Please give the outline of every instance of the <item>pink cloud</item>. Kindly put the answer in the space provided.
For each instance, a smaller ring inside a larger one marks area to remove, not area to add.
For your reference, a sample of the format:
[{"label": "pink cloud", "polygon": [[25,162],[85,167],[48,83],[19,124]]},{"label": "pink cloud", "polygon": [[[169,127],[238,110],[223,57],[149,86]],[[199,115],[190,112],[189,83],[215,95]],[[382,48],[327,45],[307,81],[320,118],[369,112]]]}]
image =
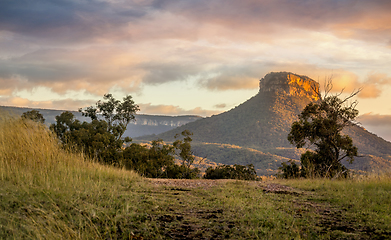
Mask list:
[{"label": "pink cloud", "polygon": [[221,111],[207,110],[197,107],[193,109],[189,110],[186,110],[178,106],[168,105],[153,105],[149,103],[147,104],[139,104],[140,108],[140,114],[145,114],[172,115],[170,116],[179,115],[191,115],[208,116],[212,116],[210,115],[221,113]]}]

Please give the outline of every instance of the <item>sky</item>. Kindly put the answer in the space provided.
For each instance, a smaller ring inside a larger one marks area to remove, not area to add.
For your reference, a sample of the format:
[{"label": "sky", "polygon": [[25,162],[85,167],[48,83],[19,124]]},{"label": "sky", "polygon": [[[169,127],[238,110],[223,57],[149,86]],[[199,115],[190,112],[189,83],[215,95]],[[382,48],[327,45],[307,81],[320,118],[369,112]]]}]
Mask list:
[{"label": "sky", "polygon": [[139,106],[142,114],[187,115],[209,116],[229,110],[257,94],[260,79],[271,71],[287,71],[307,76],[322,83],[325,79],[332,77],[335,91],[349,93],[357,89],[362,88],[356,99],[359,103],[356,108],[360,111],[359,122],[368,130],[391,142],[391,1],[385,0],[175,0],[0,0],[0,105],[67,110],[73,110],[92,105],[107,93],[111,93],[118,99],[130,94]]}]

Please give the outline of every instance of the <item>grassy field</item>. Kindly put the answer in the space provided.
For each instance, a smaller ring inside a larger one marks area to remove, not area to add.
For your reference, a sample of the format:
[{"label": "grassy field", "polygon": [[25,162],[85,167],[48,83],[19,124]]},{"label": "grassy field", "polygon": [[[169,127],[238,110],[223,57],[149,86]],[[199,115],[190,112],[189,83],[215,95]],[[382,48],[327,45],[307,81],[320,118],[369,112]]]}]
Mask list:
[{"label": "grassy field", "polygon": [[252,182],[229,180],[220,181],[206,180],[157,180],[145,179],[133,172],[94,163],[79,154],[66,152],[60,148],[56,139],[44,127],[3,116],[0,123],[0,239],[391,239],[391,176],[386,174],[362,177],[344,181],[333,181],[321,179],[311,180],[276,180]]}]

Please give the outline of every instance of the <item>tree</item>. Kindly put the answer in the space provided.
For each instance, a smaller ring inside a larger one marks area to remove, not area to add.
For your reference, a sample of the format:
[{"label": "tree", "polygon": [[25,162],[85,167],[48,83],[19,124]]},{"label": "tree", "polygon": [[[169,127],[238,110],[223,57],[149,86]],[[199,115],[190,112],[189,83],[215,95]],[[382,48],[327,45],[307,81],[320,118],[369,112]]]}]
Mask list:
[{"label": "tree", "polygon": [[173,146],[166,144],[164,144],[163,140],[159,139],[151,142],[152,147],[148,148],[139,144],[132,143],[132,144],[124,149],[123,154],[123,166],[128,169],[132,169],[136,171],[141,175],[147,177],[158,178],[167,177],[167,169],[175,165],[173,156],[174,152]]},{"label": "tree", "polygon": [[[192,139],[190,136],[194,134],[188,130],[184,130],[181,134],[184,137],[183,140],[177,139],[179,140],[174,141],[173,146],[180,151],[179,152],[178,154],[182,161],[182,165],[186,166],[188,169],[194,162],[195,158],[191,149],[191,145]],[[179,138],[180,134],[176,134],[174,138]]]},{"label": "tree", "polygon": [[300,170],[299,165],[296,164],[294,160],[290,159],[286,164],[285,162],[281,163],[282,166],[278,169],[282,172],[278,174],[277,173],[277,177],[287,179],[296,178],[300,177]]},{"label": "tree", "polygon": [[22,119],[29,119],[36,122],[44,124],[45,120],[42,114],[37,110],[32,110],[30,111],[25,112],[21,115]]},{"label": "tree", "polygon": [[84,109],[79,109],[83,116],[91,118],[91,122],[81,122],[75,118],[71,112],[63,112],[60,116],[56,116],[56,123],[51,125],[50,129],[55,132],[65,147],[75,147],[80,150],[88,156],[104,163],[118,165],[122,158],[122,149],[124,142],[131,142],[130,138],[121,139],[126,129],[128,124],[135,119],[134,115],[140,108],[135,104],[130,95],[124,97],[122,102],[116,99],[110,94],[105,94],[103,100],[97,102],[95,107],[91,106]]},{"label": "tree", "polygon": [[181,134],[177,134],[176,133],[175,138],[179,138],[182,134],[183,138],[183,140],[179,139],[173,142],[173,144],[174,148],[178,150],[177,154],[180,158],[182,162],[181,168],[177,168],[172,170],[175,171],[184,171],[182,175],[182,178],[186,178],[190,179],[192,178],[196,178],[199,172],[198,168],[191,169],[191,165],[194,163],[195,157],[192,151],[191,146],[192,138],[190,136],[194,134],[188,130],[184,130]]},{"label": "tree", "polygon": [[119,159],[122,157],[120,151],[124,141],[118,138],[109,131],[109,127],[106,121],[96,119],[91,122],[81,122],[74,117],[73,113],[67,111],[56,117],[56,123],[51,125],[50,128],[58,137],[62,141],[64,148],[75,148],[81,151],[88,156],[98,160],[101,162],[111,164],[118,164]]},{"label": "tree", "polygon": [[306,177],[313,177],[317,176],[324,177],[329,177],[348,176],[348,170],[341,162],[344,158],[350,163],[354,162],[354,157],[357,156],[357,148],[353,145],[353,141],[349,136],[340,134],[344,128],[353,124],[358,114],[358,110],[354,109],[357,105],[357,101],[351,101],[352,98],[361,91],[359,90],[354,92],[344,99],[340,98],[342,92],[339,94],[328,96],[332,88],[332,82],[330,78],[326,83],[324,97],[321,96],[318,89],[313,89],[319,96],[319,101],[309,103],[304,109],[299,116],[299,120],[293,123],[287,139],[299,149],[307,145],[307,148],[314,147],[313,151],[309,150],[301,156],[301,176]]},{"label": "tree", "polygon": [[71,131],[74,127],[73,126],[77,120],[74,118],[74,114],[68,111],[66,111],[55,117],[56,123],[50,125],[50,128],[64,144],[65,143],[67,142],[67,132]]},{"label": "tree", "polygon": [[120,139],[126,130],[127,126],[131,121],[135,120],[135,114],[140,110],[138,104],[137,106],[130,95],[128,95],[123,98],[123,102],[117,100],[110,94],[104,94],[103,101],[99,100],[96,104],[96,106],[91,106],[84,109],[80,108],[78,112],[81,112],[83,116],[92,118],[90,120],[99,120],[99,118],[103,118],[108,124],[109,130],[118,139]]}]

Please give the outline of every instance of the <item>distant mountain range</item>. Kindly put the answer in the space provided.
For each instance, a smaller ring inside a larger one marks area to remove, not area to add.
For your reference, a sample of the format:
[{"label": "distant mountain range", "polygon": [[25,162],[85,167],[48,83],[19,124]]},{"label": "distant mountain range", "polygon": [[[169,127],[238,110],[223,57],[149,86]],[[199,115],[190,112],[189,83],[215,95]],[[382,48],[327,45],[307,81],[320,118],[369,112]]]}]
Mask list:
[{"label": "distant mountain range", "polygon": [[[136,121],[129,124],[125,133],[124,136],[128,136],[132,138],[141,136],[146,135],[150,135],[159,134],[173,129],[181,126],[188,123],[203,118],[199,116],[193,116],[189,115],[185,116],[171,116],[149,115],[139,114],[141,115],[136,115]],[[66,110],[60,110],[36,109],[43,115],[46,121],[44,122],[48,125],[55,123],[55,117],[56,117]],[[24,108],[4,106],[0,106],[0,108],[4,111],[10,112],[16,115],[21,115],[23,113],[34,109],[32,108]],[[82,116],[78,111],[69,111],[74,114],[77,119],[81,121],[90,121],[90,119]]]},{"label": "distant mountain range", "polygon": [[[318,83],[307,77],[285,72],[270,73],[260,80],[260,88],[258,94],[240,105],[226,112],[207,118],[195,121],[155,136],[144,136],[135,139],[139,141],[146,141],[158,138],[168,141],[173,141],[173,136],[186,129],[194,133],[193,138],[195,154],[217,163],[230,164],[254,164],[259,174],[266,175],[275,174],[281,163],[290,159],[299,160],[304,149],[297,149],[288,142],[287,137],[292,123],[298,119],[298,115],[308,103],[317,99],[312,89]],[[353,165],[345,163],[347,167],[357,170],[362,170],[366,171],[387,168],[391,168],[391,143],[386,141],[367,131],[362,127],[355,125],[344,130],[344,133],[352,137],[354,144],[358,147],[360,156],[356,158]]]}]

